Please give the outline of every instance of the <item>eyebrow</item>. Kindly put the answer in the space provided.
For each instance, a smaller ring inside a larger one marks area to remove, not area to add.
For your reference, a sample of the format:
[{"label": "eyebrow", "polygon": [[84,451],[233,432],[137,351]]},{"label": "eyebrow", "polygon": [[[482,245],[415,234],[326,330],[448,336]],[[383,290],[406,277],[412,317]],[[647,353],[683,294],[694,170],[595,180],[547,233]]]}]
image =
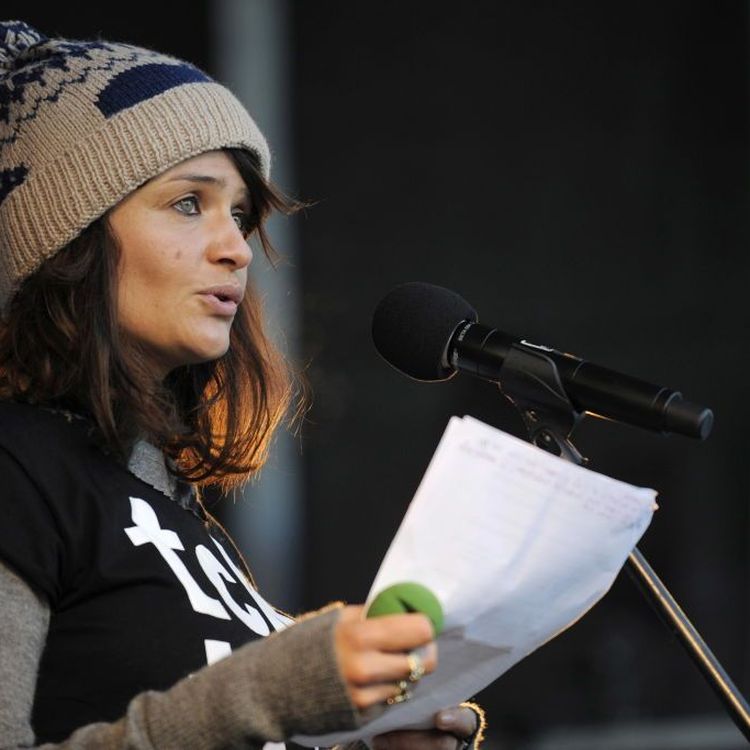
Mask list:
[{"label": "eyebrow", "polygon": [[181,174],[171,177],[167,182],[180,181],[187,181],[203,183],[211,183],[216,184],[222,187],[226,187],[226,180],[223,178],[202,174]]},{"label": "eyebrow", "polygon": [[[196,173],[190,173],[186,174],[179,174],[170,178],[167,182],[183,181],[217,185],[222,188],[226,188],[227,182],[224,178],[211,175]],[[247,187],[243,185],[242,194],[245,199],[249,200],[250,195]]]}]

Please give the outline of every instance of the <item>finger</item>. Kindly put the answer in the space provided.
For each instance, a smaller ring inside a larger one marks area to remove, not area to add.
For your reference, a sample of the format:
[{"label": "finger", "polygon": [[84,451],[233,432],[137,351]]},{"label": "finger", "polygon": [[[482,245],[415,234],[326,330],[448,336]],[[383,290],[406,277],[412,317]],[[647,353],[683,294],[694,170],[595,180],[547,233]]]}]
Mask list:
[{"label": "finger", "polygon": [[[422,661],[426,674],[434,672],[438,664],[438,648],[436,642],[431,642],[426,645],[414,651],[415,655]],[[407,654],[407,667],[410,671],[409,659]]]},{"label": "finger", "polygon": [[435,717],[435,724],[436,728],[451,733],[457,737],[467,739],[475,733],[478,727],[478,718],[476,714],[471,708],[457,706],[441,710]]},{"label": "finger", "polygon": [[[394,654],[375,651],[352,654],[342,665],[342,673],[345,680],[356,685],[362,686],[373,683],[384,682],[396,682],[403,679],[408,679],[411,672],[411,666],[408,654]],[[433,643],[423,649],[424,654],[420,656],[424,666],[425,674],[433,672],[437,665],[437,649]]]},{"label": "finger", "polygon": [[350,694],[352,701],[357,708],[361,710],[377,704],[384,704],[390,699],[396,698],[401,692],[400,686],[395,683],[381,683],[364,686],[365,687],[350,686]]},{"label": "finger", "polygon": [[339,617],[340,622],[358,622],[364,620],[365,608],[363,605],[347,605],[340,608],[341,613]]},{"label": "finger", "polygon": [[398,730],[373,737],[373,750],[456,750],[458,743],[456,737],[449,733],[436,730]]},{"label": "finger", "polygon": [[430,619],[420,613],[404,614],[390,615],[354,622],[347,622],[343,629],[349,632],[357,647],[362,650],[373,650],[397,652],[402,651],[410,651],[433,641],[434,635]]}]

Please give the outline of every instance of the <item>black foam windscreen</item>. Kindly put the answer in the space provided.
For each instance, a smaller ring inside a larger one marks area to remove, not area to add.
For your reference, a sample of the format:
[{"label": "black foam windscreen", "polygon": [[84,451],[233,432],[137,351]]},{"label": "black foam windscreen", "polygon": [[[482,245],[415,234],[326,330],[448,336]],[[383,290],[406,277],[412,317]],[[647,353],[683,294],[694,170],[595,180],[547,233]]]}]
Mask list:
[{"label": "black foam windscreen", "polygon": [[445,360],[447,346],[457,327],[464,321],[477,321],[477,313],[461,296],[443,287],[421,282],[409,282],[394,288],[378,304],[373,315],[372,335],[376,348],[383,358],[398,370],[415,379],[429,381],[446,379],[454,373]]}]

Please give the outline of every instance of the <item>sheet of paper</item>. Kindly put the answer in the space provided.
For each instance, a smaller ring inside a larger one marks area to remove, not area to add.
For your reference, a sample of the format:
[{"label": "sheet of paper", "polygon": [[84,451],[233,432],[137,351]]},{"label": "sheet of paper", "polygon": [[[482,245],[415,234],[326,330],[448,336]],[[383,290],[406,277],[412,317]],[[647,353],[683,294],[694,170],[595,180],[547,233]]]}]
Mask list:
[{"label": "sheet of paper", "polygon": [[326,746],[373,736],[396,728],[428,726],[438,709],[460,703],[483,688],[528,654],[572,624],[607,592],[627,557],[647,527],[655,508],[655,490],[638,488],[572,464],[469,417],[453,418],[449,423],[372,586],[369,598],[394,582],[416,581],[432,589],[444,606],[445,628],[438,640],[439,668],[416,685],[410,702],[374,710],[372,720],[359,730],[317,737],[294,737],[300,744]]}]

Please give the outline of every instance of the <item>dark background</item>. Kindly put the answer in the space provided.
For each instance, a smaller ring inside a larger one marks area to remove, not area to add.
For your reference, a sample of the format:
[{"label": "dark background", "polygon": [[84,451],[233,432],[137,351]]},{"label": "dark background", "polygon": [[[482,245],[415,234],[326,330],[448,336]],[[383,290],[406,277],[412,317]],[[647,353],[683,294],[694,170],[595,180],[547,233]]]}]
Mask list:
[{"label": "dark background", "polygon": [[[450,415],[470,414],[520,436],[521,422],[492,386],[459,378],[433,386],[410,382],[380,361],[369,340],[370,315],[380,297],[398,282],[423,280],[453,288],[475,305],[483,321],[673,388],[715,410],[717,428],[705,444],[599,421],[583,423],[576,443],[597,470],[660,491],[660,509],[640,545],[741,688],[750,689],[748,594],[747,326],[748,240],[748,5],[744,2],[425,2],[300,1],[290,3],[297,194],[317,204],[296,221],[301,250],[303,351],[315,400],[301,439],[307,494],[304,605],[310,609],[336,598],[361,601]],[[508,743],[559,725],[720,713],[720,703],[624,574],[603,601],[573,628],[528,658],[479,697],[491,713],[491,739]],[[85,38],[96,34],[165,50],[212,70],[210,3],[52,4],[3,0],[3,16],[27,19],[46,33]]]},{"label": "dark background", "polygon": [[[309,604],[339,596],[361,599],[450,414],[470,414],[520,435],[521,423],[492,387],[463,379],[432,385],[411,383],[379,361],[368,338],[371,311],[384,292],[402,281],[425,280],[455,289],[472,302],[486,322],[672,387],[716,409],[717,430],[705,445],[597,421],[582,426],[577,443],[596,468],[624,480],[660,489],[660,508],[641,546],[740,685],[747,685],[747,509],[745,388],[748,261],[748,17],[745,3],[508,3],[296,3],[298,133],[302,195],[321,200],[301,226],[305,301],[304,332],[316,402],[305,437],[310,494],[309,536],[337,553],[309,552]],[[717,700],[626,576],[622,576],[607,599],[568,632],[522,663],[480,697],[492,710],[493,727],[533,732],[546,725],[716,711]]]}]

